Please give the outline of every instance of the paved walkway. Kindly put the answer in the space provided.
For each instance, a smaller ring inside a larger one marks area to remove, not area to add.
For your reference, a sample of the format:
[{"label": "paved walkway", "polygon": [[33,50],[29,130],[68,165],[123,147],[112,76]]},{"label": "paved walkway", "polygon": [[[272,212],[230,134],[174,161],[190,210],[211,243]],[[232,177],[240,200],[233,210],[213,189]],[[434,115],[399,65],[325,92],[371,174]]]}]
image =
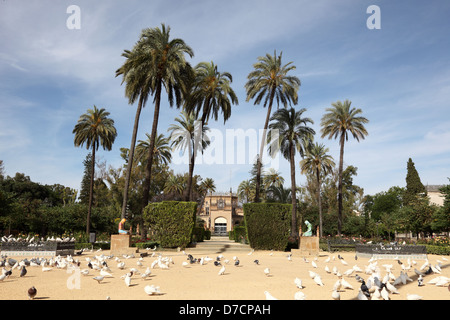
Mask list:
[{"label": "paved walkway", "polygon": [[211,236],[211,240],[206,240],[202,242],[198,242],[195,247],[187,248],[186,251],[193,253],[203,253],[218,254],[226,252],[226,253],[235,252],[250,252],[252,248],[248,245],[238,243],[233,240],[231,240],[227,237]]}]

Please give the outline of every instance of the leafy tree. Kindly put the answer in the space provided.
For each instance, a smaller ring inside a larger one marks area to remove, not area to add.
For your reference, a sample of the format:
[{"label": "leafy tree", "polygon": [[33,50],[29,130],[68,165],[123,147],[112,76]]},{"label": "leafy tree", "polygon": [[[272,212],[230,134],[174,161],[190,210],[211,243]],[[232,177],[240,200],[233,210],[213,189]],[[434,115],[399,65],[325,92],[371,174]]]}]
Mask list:
[{"label": "leafy tree", "polygon": [[279,152],[289,161],[291,172],[292,207],[291,232],[291,236],[295,238],[298,236],[296,211],[297,211],[297,202],[295,190],[297,191],[295,179],[295,154],[297,150],[303,158],[306,146],[310,144],[313,139],[315,131],[307,125],[314,122],[310,118],[302,117],[306,109],[302,109],[297,111],[293,108],[289,109],[278,109],[271,118],[271,123],[269,126],[270,131],[268,132],[267,141],[269,145],[269,154],[273,157]]},{"label": "leafy tree", "polygon": [[368,133],[364,125],[370,121],[364,117],[358,115],[362,113],[363,110],[354,108],[350,109],[352,101],[346,100],[344,102],[338,101],[332,104],[332,108],[327,108],[325,113],[321,121],[321,126],[322,138],[328,135],[328,139],[335,138],[333,139],[339,138],[340,150],[339,173],[338,198],[338,235],[341,235],[342,225],[343,195],[343,183],[342,179],[343,175],[343,167],[344,147],[345,141],[348,141],[349,132],[359,142],[360,139],[364,139]]},{"label": "leafy tree", "polygon": [[404,195],[403,202],[404,200],[404,205],[408,205],[415,201],[417,195],[425,196],[427,195],[426,190],[424,186],[421,182],[419,175],[415,167],[415,165],[411,158],[408,159],[407,165],[406,188]]},{"label": "leafy tree", "polygon": [[275,50],[273,56],[269,54],[257,58],[258,62],[253,65],[254,70],[249,73],[247,82],[245,85],[247,96],[246,100],[248,103],[251,99],[255,99],[253,104],[258,105],[262,102],[264,107],[268,106],[267,112],[259,154],[257,159],[256,186],[255,202],[260,202],[260,191],[262,167],[262,159],[264,148],[266,141],[266,134],[269,124],[273,102],[276,100],[278,106],[281,102],[285,108],[292,104],[296,105],[298,101],[298,90],[301,83],[299,77],[288,75],[288,73],[296,69],[292,62],[282,65],[282,51],[278,57]]},{"label": "leafy tree", "polygon": [[74,143],[76,147],[82,147],[85,143],[87,149],[92,149],[92,162],[90,182],[90,191],[89,202],[86,226],[86,234],[89,235],[90,229],[90,219],[93,201],[94,176],[95,168],[95,154],[101,144],[104,150],[111,150],[117,134],[116,128],[114,126],[114,120],[108,117],[110,113],[103,108],[98,110],[95,104],[93,109],[88,109],[86,113],[81,115],[73,130],[73,134],[75,134]]},{"label": "leafy tree", "polygon": [[431,226],[434,232],[450,232],[450,185],[445,185],[438,190],[444,195],[444,203],[442,207],[436,210],[432,218]]}]

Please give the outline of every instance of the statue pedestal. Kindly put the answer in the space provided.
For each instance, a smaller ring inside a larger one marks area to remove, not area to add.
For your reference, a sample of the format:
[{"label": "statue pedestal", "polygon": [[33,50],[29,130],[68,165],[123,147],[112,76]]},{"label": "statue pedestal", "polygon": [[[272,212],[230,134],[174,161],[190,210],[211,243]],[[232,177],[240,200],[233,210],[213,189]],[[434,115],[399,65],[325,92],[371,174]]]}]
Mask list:
[{"label": "statue pedestal", "polygon": [[291,249],[291,253],[294,254],[302,256],[309,255],[319,255],[319,237],[315,236],[308,237],[302,236],[300,236],[300,240],[299,249]]},{"label": "statue pedestal", "polygon": [[131,247],[130,248],[131,242],[131,235],[127,234],[113,234],[115,235],[111,235],[111,249],[110,247],[111,254],[117,255],[122,254],[129,254],[138,252],[137,248]]}]

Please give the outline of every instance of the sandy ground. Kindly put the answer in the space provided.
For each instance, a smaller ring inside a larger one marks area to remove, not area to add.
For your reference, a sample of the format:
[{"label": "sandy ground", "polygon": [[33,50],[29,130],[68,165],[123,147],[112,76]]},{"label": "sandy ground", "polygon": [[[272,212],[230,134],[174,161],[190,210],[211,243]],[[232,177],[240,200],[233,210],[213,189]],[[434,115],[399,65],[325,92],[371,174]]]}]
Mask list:
[{"label": "sandy ground", "polygon": [[[36,299],[47,300],[104,300],[108,297],[113,300],[265,300],[264,290],[280,300],[293,300],[295,292],[302,291],[306,296],[306,300],[331,300],[332,289],[338,277],[324,270],[326,264],[331,271],[334,266],[342,273],[356,265],[362,269],[368,264],[368,258],[355,259],[355,253],[334,252],[336,253],[321,252],[316,261],[317,269],[312,266],[313,256],[307,257],[308,263],[302,257],[293,255],[290,262],[285,252],[255,251],[250,256],[247,252],[227,251],[223,253],[222,263],[225,267],[225,274],[218,276],[220,267],[215,266],[212,261],[204,265],[194,264],[186,267],[181,264],[189,260],[183,252],[165,251],[157,251],[155,258],[148,256],[144,258],[142,267],[137,265],[139,256],[127,259],[119,257],[126,265],[124,270],[118,269],[115,259],[108,259],[107,263],[111,270],[112,277],[106,277],[100,284],[92,278],[100,273],[90,269],[89,276],[80,275],[79,270],[54,268],[50,271],[44,273],[40,267],[27,267],[28,273],[20,279],[18,270],[14,270],[11,276],[0,282],[0,300],[28,300],[27,291],[32,285],[38,289]],[[426,283],[440,274],[432,274],[425,276],[423,288],[417,286],[417,277],[413,271],[414,267],[419,269],[425,260],[417,260],[417,264],[407,273],[414,281],[396,286],[401,294],[390,294],[391,300],[405,300],[407,293],[418,294],[425,300],[450,300],[450,290],[446,287],[439,287]],[[127,273],[130,267],[143,271],[155,260],[158,254],[173,259],[167,270],[156,267],[152,269],[152,275],[143,281],[139,275],[133,275],[131,284],[128,288],[121,276]],[[340,293],[341,300],[356,299],[360,285],[356,280],[354,271],[351,276],[343,276],[355,289],[342,289]],[[438,259],[443,262],[441,276],[450,277],[450,257],[428,255],[429,263],[436,264]],[[378,260],[381,277],[386,274],[383,264],[393,264],[392,273],[397,277],[402,269],[396,260]],[[95,259],[95,255],[108,255],[109,251],[85,253],[74,258],[81,262],[81,269],[87,268],[86,258]],[[152,284],[160,287],[161,295],[147,295],[144,291],[144,287]],[[321,275],[324,286],[318,286],[310,277],[308,271],[313,271]],[[208,256],[213,258],[217,256],[216,252],[196,254],[193,249],[193,257],[198,258]],[[299,290],[294,283],[296,276],[302,280],[304,288]],[[240,266],[234,266],[233,256],[237,256],[240,261]],[[339,253],[349,265],[344,265],[338,258]],[[263,270],[268,267],[270,271],[270,276],[266,276]],[[366,280],[370,275],[358,272]],[[325,261],[329,256],[334,259],[327,263]],[[259,265],[254,263],[255,258],[259,260]],[[19,260],[23,258],[12,257]],[[225,264],[227,258],[229,263]]]}]

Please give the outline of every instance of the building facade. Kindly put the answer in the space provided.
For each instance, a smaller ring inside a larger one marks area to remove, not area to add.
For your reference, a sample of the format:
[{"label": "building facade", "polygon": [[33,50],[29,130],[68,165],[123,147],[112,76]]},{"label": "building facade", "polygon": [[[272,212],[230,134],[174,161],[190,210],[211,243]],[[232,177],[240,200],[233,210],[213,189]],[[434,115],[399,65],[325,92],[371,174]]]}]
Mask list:
[{"label": "building facade", "polygon": [[439,206],[443,206],[445,197],[445,196],[438,190],[444,186],[442,185],[426,185],[427,194],[430,200],[430,203]]},{"label": "building facade", "polygon": [[238,197],[230,191],[229,193],[218,192],[209,194],[205,197],[199,216],[204,222],[205,227],[210,230],[213,235],[222,235],[224,236],[236,226],[240,225],[243,221],[243,210],[238,201]]}]

